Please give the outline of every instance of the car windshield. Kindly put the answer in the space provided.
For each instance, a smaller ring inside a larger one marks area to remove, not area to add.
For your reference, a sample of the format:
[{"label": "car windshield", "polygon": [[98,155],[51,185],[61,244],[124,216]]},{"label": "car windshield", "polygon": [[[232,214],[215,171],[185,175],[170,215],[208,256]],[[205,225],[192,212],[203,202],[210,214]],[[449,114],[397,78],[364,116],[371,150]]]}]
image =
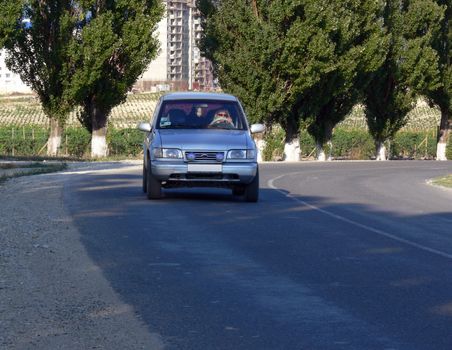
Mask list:
[{"label": "car windshield", "polygon": [[156,125],[158,129],[222,129],[243,130],[247,129],[244,117],[240,107],[238,103],[233,101],[205,100],[172,100],[164,102],[161,108]]}]

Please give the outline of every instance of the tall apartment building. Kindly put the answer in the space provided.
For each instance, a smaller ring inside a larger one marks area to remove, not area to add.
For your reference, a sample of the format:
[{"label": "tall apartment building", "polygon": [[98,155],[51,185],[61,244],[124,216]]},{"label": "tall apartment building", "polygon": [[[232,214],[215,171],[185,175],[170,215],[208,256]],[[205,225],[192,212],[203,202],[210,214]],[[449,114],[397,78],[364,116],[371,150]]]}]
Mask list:
[{"label": "tall apartment building", "polygon": [[136,84],[137,88],[145,90],[210,90],[214,88],[214,83],[211,62],[200,55],[200,51],[198,47],[202,32],[200,13],[196,8],[195,0],[165,0],[166,10],[166,15],[159,24],[157,30],[160,43],[160,54],[151,64],[147,70]]},{"label": "tall apartment building", "polygon": [[201,56],[199,48],[199,44],[201,39],[203,30],[201,24],[201,16],[198,10],[196,8],[192,16],[193,45],[193,49],[192,70],[193,74],[192,81],[192,88],[196,90],[212,90],[215,86],[213,75],[213,70],[212,63],[206,58]]}]

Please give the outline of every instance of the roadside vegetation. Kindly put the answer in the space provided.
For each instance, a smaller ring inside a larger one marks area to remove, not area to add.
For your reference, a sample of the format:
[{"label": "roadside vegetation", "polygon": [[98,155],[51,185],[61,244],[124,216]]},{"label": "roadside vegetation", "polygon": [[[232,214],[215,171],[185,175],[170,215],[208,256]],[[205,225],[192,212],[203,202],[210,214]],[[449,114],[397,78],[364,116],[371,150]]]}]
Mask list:
[{"label": "roadside vegetation", "polygon": [[[49,122],[36,98],[32,96],[2,96],[0,100],[0,157],[46,156],[46,145],[49,135]],[[156,93],[128,94],[126,101],[113,109],[109,121],[107,136],[108,156],[115,158],[141,158],[143,134],[136,129],[137,122],[149,120],[160,94]],[[436,150],[437,127],[440,117],[440,112],[421,101],[407,116],[405,125],[386,145],[390,159],[434,159]],[[376,156],[374,142],[368,130],[363,108],[358,104],[333,130],[330,148],[332,159],[372,159]],[[77,110],[69,115],[63,134],[58,154],[65,157],[75,157],[79,159],[91,159],[90,151],[91,135],[81,124],[77,116]],[[265,147],[263,151],[263,160],[283,160],[286,135],[283,128],[276,123],[268,128],[265,135]],[[300,159],[316,159],[316,142],[306,129],[299,129]]]},{"label": "roadside vegetation", "polygon": [[164,11],[163,4],[157,0],[94,1],[52,0],[32,0],[10,1],[0,0],[0,11],[4,16],[0,24],[0,47],[5,47],[7,52],[5,61],[9,69],[15,73],[35,92],[43,111],[49,122],[49,132],[47,144],[47,155],[56,156],[61,148],[62,135],[71,111],[77,110],[77,118],[91,135],[91,156],[94,158],[107,156],[106,140],[108,120],[114,107],[122,103],[138,78],[147,68],[158,52],[159,46],[155,31]]},{"label": "roadside vegetation", "polygon": [[451,175],[439,178],[432,180],[432,182],[433,184],[445,187],[452,188],[452,173]]},{"label": "roadside vegetation", "polygon": [[319,0],[285,1],[197,0],[203,16],[204,36],[201,43],[203,53],[212,60],[222,89],[237,95],[242,99],[253,122],[262,122],[273,128],[276,123],[284,130],[284,159],[297,161],[300,157],[300,132],[306,130],[315,142],[317,160],[327,160],[332,158],[334,131],[356,105],[363,106],[367,126],[373,142],[375,159],[384,160],[388,158],[387,146],[407,123],[407,117],[421,96],[440,111],[440,118],[435,159],[445,160],[452,113],[452,44],[452,5],[450,0],[394,0],[384,1],[362,0]]},{"label": "roadside vegetation", "polygon": [[[237,95],[244,104],[251,123],[263,122],[268,130],[260,143],[265,159],[297,160],[313,157],[318,160],[330,160],[334,158],[365,159],[422,158],[444,160],[452,158],[449,131],[452,118],[452,4],[450,0],[270,0],[197,0],[196,4],[202,16],[203,36],[196,39],[203,55],[212,61],[215,74],[223,91]],[[126,0],[122,1],[24,0],[15,2],[0,0],[0,11],[5,15],[0,24],[0,46],[6,48],[6,65],[34,90],[37,99],[17,98],[0,101],[0,123],[13,128],[4,131],[3,154],[35,152],[52,156],[71,155],[99,158],[122,153],[133,154],[123,143],[135,144],[134,137],[121,143],[114,135],[134,135],[132,129],[137,121],[149,119],[151,112],[137,108],[127,111],[133,100],[129,94],[134,84],[158,53],[157,24],[164,14],[164,7],[159,0]],[[418,117],[422,109],[434,116],[434,123]],[[86,134],[70,128],[81,126],[88,132],[89,144],[86,148]],[[27,139],[25,127],[32,127],[32,146]],[[43,146],[34,135],[39,134],[48,138]],[[24,126],[21,142],[15,126]],[[145,103],[155,103],[154,95],[148,94]],[[417,106],[418,100],[424,100],[424,107]],[[34,127],[47,127],[46,133]],[[426,125],[410,127],[414,122]]]}]

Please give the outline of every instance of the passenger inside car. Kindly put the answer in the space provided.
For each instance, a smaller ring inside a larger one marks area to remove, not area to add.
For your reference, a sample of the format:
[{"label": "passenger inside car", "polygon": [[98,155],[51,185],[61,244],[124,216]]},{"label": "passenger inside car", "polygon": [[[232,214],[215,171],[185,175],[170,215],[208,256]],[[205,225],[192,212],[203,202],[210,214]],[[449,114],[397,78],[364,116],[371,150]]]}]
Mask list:
[{"label": "passenger inside car", "polygon": [[209,123],[210,119],[208,118],[208,114],[206,108],[203,107],[205,106],[194,106],[191,111],[188,118],[188,123],[190,126],[195,128],[200,127],[206,127]]}]

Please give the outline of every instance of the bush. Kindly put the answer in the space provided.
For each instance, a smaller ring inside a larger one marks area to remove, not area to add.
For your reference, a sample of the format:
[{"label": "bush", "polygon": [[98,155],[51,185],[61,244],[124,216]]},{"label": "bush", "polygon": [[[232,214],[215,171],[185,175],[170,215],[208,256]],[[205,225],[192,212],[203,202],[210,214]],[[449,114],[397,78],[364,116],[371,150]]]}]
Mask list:
[{"label": "bush", "polygon": [[[334,130],[332,141],[332,157],[336,159],[348,159],[357,160],[370,159],[374,157],[376,151],[374,142],[371,136],[366,130],[339,127]],[[394,139],[390,143],[390,151],[393,158],[413,158],[420,159],[422,158],[433,159],[436,153],[436,135],[435,131],[408,131],[404,130],[397,133]],[[282,156],[284,148],[284,142],[285,132],[280,128],[273,128],[265,135],[266,147],[263,152],[264,160],[274,160]],[[301,157],[304,158],[315,156],[315,142],[312,136],[306,130],[302,130],[299,135],[300,139]],[[448,146],[448,159],[452,159],[450,154],[452,147]]]},{"label": "bush", "polygon": [[436,155],[436,131],[408,131],[404,130],[397,133],[391,143],[391,148],[390,152],[392,158],[433,159]]},{"label": "bush", "polygon": [[78,157],[83,157],[90,153],[90,148],[91,136],[89,132],[84,128],[72,127],[67,127],[64,132],[62,145],[63,151],[66,155]]},{"label": "bush", "polygon": [[[45,155],[48,135],[48,129],[44,127],[28,126],[19,127],[15,126],[0,127],[0,155],[9,156],[28,156]],[[404,130],[398,132],[395,137],[390,143],[390,151],[392,158],[424,158],[433,159],[436,155],[436,131],[410,131]],[[344,158],[349,159],[370,159],[375,153],[374,143],[367,131],[342,127],[334,129],[332,155],[336,159]],[[119,129],[109,128],[107,138],[109,154],[116,157],[137,157],[142,151],[143,133],[136,129]],[[86,129],[79,127],[67,127],[63,134],[61,153],[70,156],[81,157],[88,156],[90,152],[90,134]],[[264,138],[266,145],[262,155],[265,161],[282,159],[284,149],[285,133],[281,127],[276,126],[267,130]],[[301,157],[306,158],[315,155],[315,141],[306,130],[302,130],[299,135],[300,139]],[[452,160],[452,141],[449,141],[446,153],[447,159]]]},{"label": "bush", "polygon": [[268,129],[264,136],[265,146],[263,153],[263,157],[264,161],[282,160],[283,155],[284,151],[285,139],[285,133],[283,129],[278,125],[277,125]]},{"label": "bush", "polygon": [[375,154],[375,147],[374,142],[370,134],[366,130],[352,129],[348,130],[346,129],[338,128],[334,130],[332,141],[333,146],[332,151],[332,158],[343,158],[356,160],[369,159]]},{"label": "bush", "polygon": [[452,132],[449,137],[448,144],[446,150],[446,156],[448,160],[452,160]]},{"label": "bush", "polygon": [[311,157],[316,155],[315,152],[316,144],[314,138],[306,131],[308,130],[301,130],[299,137],[300,143],[301,158],[306,158]]},{"label": "bush", "polygon": [[114,156],[129,156],[136,157],[141,153],[144,136],[143,132],[142,132],[137,129],[110,129],[107,136],[107,140],[109,149],[109,155]]},{"label": "bush", "polygon": [[0,154],[3,155],[22,156],[31,154],[36,155],[43,149],[47,141],[48,136],[48,132],[45,128],[29,126],[18,127],[14,126],[0,127]]},{"label": "bush", "polygon": [[[49,134],[47,128],[40,126],[29,126],[25,127],[10,126],[6,127],[0,127],[0,155],[9,156],[34,156],[46,154],[46,144]],[[107,136],[107,142],[109,150],[109,154],[113,156],[134,157],[138,156],[142,152],[143,133],[136,129],[119,129],[109,128]],[[79,127],[67,127],[64,131],[62,137],[61,153],[67,156],[84,157],[90,155],[90,149],[91,135],[86,129]]]}]

